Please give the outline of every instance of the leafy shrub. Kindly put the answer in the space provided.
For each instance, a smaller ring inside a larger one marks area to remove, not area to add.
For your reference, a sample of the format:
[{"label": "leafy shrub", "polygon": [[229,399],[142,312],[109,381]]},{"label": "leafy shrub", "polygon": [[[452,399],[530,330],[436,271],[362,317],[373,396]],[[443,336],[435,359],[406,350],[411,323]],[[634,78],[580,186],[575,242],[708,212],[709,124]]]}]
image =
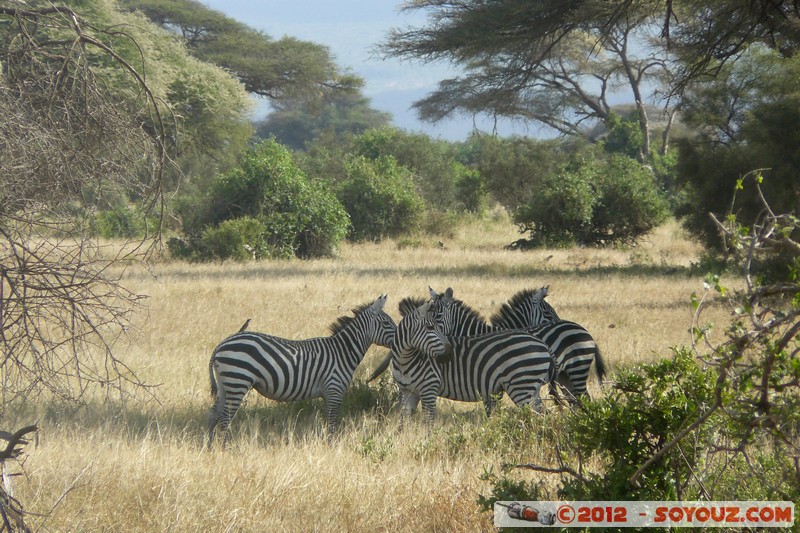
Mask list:
[{"label": "leafy shrub", "polygon": [[492,136],[483,136],[473,135],[466,143],[463,159],[466,164],[471,164],[485,181],[487,191],[507,210],[512,213],[538,195],[544,188],[542,179],[562,172],[574,154],[579,154],[584,150],[583,146],[562,140],[541,140],[515,137],[508,139],[503,139]]},{"label": "leafy shrub", "polygon": [[349,214],[351,223],[350,239],[356,241],[371,240],[376,241],[389,237],[396,237],[415,232],[419,229],[426,204],[416,191],[409,171],[398,164],[394,157],[382,157],[372,160],[362,156],[350,158],[347,165],[348,178],[338,186],[337,193],[339,199]]},{"label": "leafy shrub", "polygon": [[750,47],[742,59],[724,67],[713,81],[697,85],[687,96],[685,120],[698,134],[679,142],[678,177],[683,188],[682,202],[677,210],[687,229],[708,247],[720,251],[727,251],[709,214],[714,213],[721,220],[732,211],[747,220],[754,220],[763,208],[761,199],[752,194],[737,193],[739,180],[755,169],[762,169],[763,181],[760,188],[775,212],[799,214],[800,182],[800,128],[796,127],[800,119],[800,55],[785,58],[759,47]]},{"label": "leafy shrub", "polygon": [[389,156],[393,157],[399,165],[409,170],[415,186],[420,196],[437,211],[459,211],[465,209],[459,189],[459,184],[464,169],[457,158],[456,146],[445,141],[435,140],[426,135],[408,133],[396,128],[385,127],[368,131],[354,139],[353,154],[375,160]]},{"label": "leafy shrub", "polygon": [[259,256],[263,256],[265,228],[261,222],[251,217],[241,217],[241,218],[225,220],[216,227],[208,227],[203,234],[199,245],[202,257],[209,259],[223,259],[246,260]]},{"label": "leafy shrub", "polygon": [[477,214],[481,214],[486,210],[487,204],[488,190],[486,181],[482,175],[477,170],[468,168],[460,163],[455,163],[454,168],[456,172],[456,198],[466,211]]},{"label": "leafy shrub", "polygon": [[530,240],[537,245],[569,245],[584,241],[583,236],[590,232],[592,217],[596,199],[593,182],[597,173],[594,164],[586,163],[574,170],[546,176],[541,179],[538,193],[532,196],[527,204],[520,206],[514,216],[514,221],[520,225],[520,231],[530,233]]},{"label": "leafy shrub", "polygon": [[[247,243],[255,252],[256,257],[317,257],[331,254],[346,234],[348,223],[347,213],[331,191],[321,182],[308,180],[294,163],[288,150],[274,141],[265,141],[247,151],[237,168],[218,177],[209,188],[202,203],[188,205],[184,210],[184,230],[187,236],[188,245],[196,259],[243,258],[242,246]],[[226,246],[222,241],[227,238],[235,240]],[[223,228],[223,223],[239,219],[243,221],[229,222]]]},{"label": "leafy shrub", "polygon": [[664,221],[668,213],[666,202],[656,186],[652,173],[644,166],[625,156],[613,155],[606,160],[582,160],[559,173],[546,176],[540,181],[539,191],[515,212],[514,221],[520,225],[520,231],[530,233],[530,243],[536,245],[603,244],[617,242],[632,242],[648,232]]},{"label": "leafy shrub", "polygon": [[106,238],[131,238],[143,236],[149,227],[145,216],[137,210],[132,209],[126,205],[122,205],[115,208],[98,211],[95,215],[95,226],[97,234],[101,237]]},{"label": "leafy shrub", "polygon": [[592,217],[590,242],[617,241],[630,242],[647,233],[665,221],[668,214],[667,203],[654,181],[654,176],[650,170],[633,159],[622,156],[613,156],[597,177],[597,200]]},{"label": "leafy shrub", "polygon": [[603,144],[604,150],[611,153],[621,154],[634,159],[639,157],[643,141],[642,132],[637,117],[622,117],[616,113],[612,113],[604,124],[608,129],[608,133]]}]

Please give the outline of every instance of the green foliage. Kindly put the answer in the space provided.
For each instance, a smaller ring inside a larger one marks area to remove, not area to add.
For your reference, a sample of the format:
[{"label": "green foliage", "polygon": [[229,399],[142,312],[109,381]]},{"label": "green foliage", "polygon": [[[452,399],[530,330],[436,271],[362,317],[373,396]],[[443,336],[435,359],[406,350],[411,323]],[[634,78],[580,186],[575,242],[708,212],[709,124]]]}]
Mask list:
[{"label": "green foliage", "polygon": [[[97,12],[97,18],[110,27],[125,29],[113,32],[109,45],[144,76],[155,98],[161,103],[161,112],[166,121],[175,121],[172,134],[166,141],[170,143],[174,168],[169,167],[166,176],[168,188],[176,188],[181,181],[188,182],[190,188],[210,180],[213,176],[230,168],[252,134],[253,129],[248,120],[252,104],[243,85],[227,71],[216,65],[193,57],[179,38],[155,24],[140,12],[121,11],[119,3],[91,0],[83,3],[79,11]],[[119,98],[128,105],[141,97],[141,89],[125,85],[126,73],[111,63],[103,73]],[[153,117],[143,116],[139,119],[148,123]],[[156,129],[157,124],[147,124]]]},{"label": "green foliage", "polygon": [[601,244],[616,242],[632,242],[648,232],[664,221],[667,215],[666,203],[654,182],[653,175],[646,167],[625,156],[613,155],[607,160],[580,161],[560,173],[544,176],[539,183],[538,192],[516,211],[514,221],[520,225],[521,231],[530,233],[531,245]]},{"label": "green foliage", "polygon": [[679,177],[683,192],[678,212],[683,218],[686,227],[708,247],[721,251],[725,249],[709,211],[723,221],[729,213],[735,213],[747,220],[754,219],[762,208],[761,200],[753,194],[737,192],[737,181],[754,169],[763,169],[762,193],[775,211],[796,214],[800,195],[800,131],[796,126],[800,117],[800,57],[781,59],[775,55],[754,48],[734,65],[723,68],[716,80],[696,87],[688,97],[686,121],[700,132],[697,136],[680,142]]},{"label": "green foliage", "polygon": [[417,193],[410,172],[402,166],[391,156],[384,156],[373,160],[363,157],[353,157],[345,164],[348,176],[337,188],[337,196],[349,214],[351,223],[350,239],[357,241],[370,240],[376,241],[381,239],[401,236],[418,230],[425,210],[425,203]]},{"label": "green foliage", "polygon": [[454,163],[454,170],[456,174],[456,185],[455,197],[468,213],[481,214],[486,210],[488,198],[488,189],[486,180],[482,174],[475,169],[471,169],[459,163]]},{"label": "green foliage", "polygon": [[259,220],[246,216],[238,218],[224,220],[217,226],[209,226],[203,232],[199,244],[199,255],[205,260],[220,260],[231,259],[240,261],[268,255],[263,241],[266,228]]},{"label": "green foliage", "polygon": [[194,0],[122,0],[123,5],[132,10],[139,9],[154,22],[180,35],[184,43],[198,59],[219,66],[232,73],[242,82],[248,91],[274,100],[295,99],[316,100],[320,93],[333,89],[347,92],[357,89],[363,81],[356,77],[339,71],[329,51],[325,46],[287,36],[276,40]]},{"label": "green foliage", "polygon": [[458,202],[456,190],[457,183],[461,176],[462,168],[457,162],[451,145],[444,141],[437,141],[424,134],[411,134],[395,128],[386,127],[367,131],[355,139],[353,152],[368,159],[377,160],[385,156],[391,156],[402,166],[409,170],[419,193],[429,205],[436,206],[437,210],[444,211],[464,208]]},{"label": "green foliage", "polygon": [[323,134],[336,137],[348,135],[359,135],[369,129],[385,126],[390,120],[389,114],[372,109],[368,99],[358,94],[327,91],[325,97],[320,101],[311,102],[304,100],[283,102],[257,126],[257,135],[262,138],[273,137],[282,144],[297,150],[303,150],[316,138]]},{"label": "green foliage", "polygon": [[469,153],[468,162],[472,164],[486,183],[486,188],[499,203],[511,213],[527,203],[544,189],[542,180],[563,170],[570,158],[570,152],[582,151],[582,146],[558,140],[541,141],[521,138],[502,139],[495,137],[473,135],[462,149]]},{"label": "green foliage", "polygon": [[668,500],[695,499],[701,495],[702,486],[697,485],[697,474],[707,450],[716,442],[717,436],[713,430],[705,429],[696,433],[691,441],[668,453],[654,464],[640,479],[637,487],[628,481],[639,466],[707,410],[714,400],[715,375],[698,365],[688,350],[675,352],[675,357],[644,366],[638,370],[625,370],[619,373],[612,390],[604,399],[585,403],[584,408],[568,417],[568,439],[572,448],[569,453],[579,457],[589,457],[596,453],[602,464],[601,471],[581,479],[570,479],[561,488],[562,495],[567,498],[591,500],[595,499],[620,500]]},{"label": "green foliage", "polygon": [[541,179],[539,193],[531,197],[527,204],[519,207],[514,216],[514,222],[520,225],[520,231],[531,233],[531,241],[540,246],[569,245],[584,241],[583,236],[590,232],[593,211],[596,202],[595,193],[592,184],[597,173],[593,163],[587,163],[576,169],[546,176]]},{"label": "green foliage", "polygon": [[[189,246],[200,259],[225,258],[218,254],[234,253],[230,257],[244,258],[245,253],[240,250],[236,252],[222,244],[226,235],[237,242],[252,248],[250,257],[315,257],[331,254],[346,234],[348,221],[347,214],[332,192],[323,183],[309,181],[294,163],[288,150],[274,141],[266,141],[246,151],[238,167],[221,176],[211,184],[201,205],[189,204],[184,207],[184,229],[189,241]],[[223,226],[223,222],[242,218],[246,221]],[[204,243],[215,243],[210,249]]]},{"label": "green foliage", "polygon": [[122,205],[115,208],[99,211],[95,215],[95,223],[97,235],[104,238],[130,238],[141,237],[148,233],[151,233],[156,223],[155,221],[148,221],[147,217],[137,208],[132,208],[127,205]]},{"label": "green foliage", "polygon": [[608,133],[604,141],[603,146],[607,152],[621,154],[633,159],[640,157],[643,140],[641,128],[637,120],[629,119],[624,119],[617,114],[612,112],[606,120],[605,124],[608,129]]}]

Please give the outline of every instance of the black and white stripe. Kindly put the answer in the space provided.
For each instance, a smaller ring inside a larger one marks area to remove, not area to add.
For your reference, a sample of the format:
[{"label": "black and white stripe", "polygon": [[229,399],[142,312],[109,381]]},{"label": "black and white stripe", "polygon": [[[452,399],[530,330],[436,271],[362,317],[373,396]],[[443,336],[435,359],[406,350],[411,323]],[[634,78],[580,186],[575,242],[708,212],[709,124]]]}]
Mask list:
[{"label": "black and white stripe", "polygon": [[491,318],[491,326],[496,329],[523,329],[562,320],[556,311],[545,299],[549,291],[549,285],[536,290],[528,289],[520,291],[509,299]]},{"label": "black and white stripe", "polygon": [[251,387],[267,398],[279,401],[289,401],[321,397],[325,399],[328,441],[336,431],[340,406],[356,369],[372,343],[389,347],[394,337],[396,326],[391,317],[383,311],[387,296],[383,295],[372,303],[354,309],[354,317],[341,317],[331,326],[332,336],[300,340],[291,340],[255,332],[240,332],[222,341],[214,350],[210,364],[211,393],[217,397],[211,409],[208,430],[210,447],[217,424],[225,434],[225,441],[229,440],[229,425]]},{"label": "black and white stripe", "polygon": [[550,305],[545,300],[548,290],[546,286],[537,291],[525,290],[518,292],[491,317],[491,323],[494,327],[511,328],[523,328],[544,340],[550,348],[558,365],[558,382],[567,389],[569,402],[574,403],[579,398],[588,394],[587,384],[591,366],[594,360],[596,374],[600,383],[604,380],[606,372],[605,362],[595,340],[584,327],[577,323],[558,319],[548,322],[548,317],[558,316]]},{"label": "black and white stripe", "polygon": [[[555,361],[558,381],[567,391],[570,403],[587,394],[588,377],[593,360],[598,378],[601,384],[606,374],[606,365],[597,344],[589,332],[581,325],[573,322],[561,320],[556,312],[545,299],[548,293],[547,286],[536,290],[523,290],[508,300],[492,318],[491,324],[482,318],[480,314],[458,299],[453,299],[452,289],[448,289],[443,295],[430,290],[432,312],[439,313],[444,332],[450,336],[465,336],[485,334],[494,331],[513,329],[521,329],[541,339],[548,347]],[[401,312],[408,308],[420,304],[424,299],[406,298],[400,302]],[[391,353],[379,366],[370,378],[374,378],[389,366]],[[413,397],[404,399],[411,410],[417,407]],[[536,324],[536,320],[549,322]]]},{"label": "black and white stripe", "polygon": [[[474,336],[459,337],[451,336],[447,337],[452,346],[452,357],[445,361],[435,361],[409,349],[414,347],[396,345],[392,351],[393,374],[401,390],[404,414],[413,411],[420,400],[428,422],[432,424],[435,414],[437,397],[470,402],[483,401],[488,415],[493,411],[497,395],[505,392],[517,406],[532,404],[536,409],[541,409],[540,388],[553,377],[553,362],[547,346],[539,339],[525,331],[496,331]],[[405,315],[398,326],[398,334],[418,317],[421,309],[425,309],[436,318],[442,311],[429,302],[416,310],[409,312],[409,306],[419,302],[407,298],[401,304],[401,313]]]},{"label": "black and white stripe", "polygon": [[[430,310],[431,303],[427,302],[416,308],[407,311],[397,327],[395,338],[388,360],[393,362],[392,374],[398,386],[404,413],[408,402],[413,402],[413,408],[421,400],[428,416],[428,423],[432,425],[439,388],[442,378],[439,368],[440,364],[452,358],[452,345],[441,329],[441,324],[435,321]],[[367,381],[371,381],[378,374],[374,374]],[[388,367],[388,362],[382,371]]]}]

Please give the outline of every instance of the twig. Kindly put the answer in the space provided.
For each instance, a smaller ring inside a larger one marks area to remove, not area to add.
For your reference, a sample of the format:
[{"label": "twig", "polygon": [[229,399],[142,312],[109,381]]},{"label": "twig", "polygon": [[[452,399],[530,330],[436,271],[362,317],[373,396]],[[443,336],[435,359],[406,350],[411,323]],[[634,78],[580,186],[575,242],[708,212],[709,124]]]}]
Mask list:
[{"label": "twig", "polygon": [[568,467],[553,468],[530,464],[515,464],[505,463],[500,466],[504,469],[526,469],[546,473],[553,473],[557,474],[566,473],[578,479],[584,483],[588,483],[588,480],[576,471]]},{"label": "twig", "polygon": [[7,459],[15,457],[22,451],[16,448],[15,446],[27,444],[27,442],[22,438],[29,433],[35,432],[39,429],[36,425],[32,425],[23,428],[14,433],[9,440],[9,442],[5,449],[0,454],[0,462],[4,461]]}]

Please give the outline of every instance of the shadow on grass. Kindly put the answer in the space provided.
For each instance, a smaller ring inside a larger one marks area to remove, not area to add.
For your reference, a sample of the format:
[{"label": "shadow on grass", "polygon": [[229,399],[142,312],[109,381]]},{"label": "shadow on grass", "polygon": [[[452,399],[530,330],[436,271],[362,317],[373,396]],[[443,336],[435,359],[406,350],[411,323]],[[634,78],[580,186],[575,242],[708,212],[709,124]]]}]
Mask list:
[{"label": "shadow on grass", "polygon": [[[165,399],[161,403],[123,402],[106,400],[90,401],[80,405],[53,402],[29,406],[16,412],[14,419],[38,423],[45,439],[48,432],[57,432],[81,438],[92,436],[122,439],[131,442],[153,440],[157,442],[201,447],[206,443],[208,418],[212,400],[210,395],[206,402],[182,400],[170,405]],[[320,399],[285,402],[275,402],[258,397],[257,392],[251,391],[231,424],[232,442],[255,441],[264,445],[319,439],[325,439],[326,431],[324,401]],[[340,427],[364,417],[383,418],[396,408],[396,393],[389,379],[370,384],[358,380],[352,384],[340,411]]]},{"label": "shadow on grass", "polygon": [[[457,277],[476,277],[499,276],[514,278],[532,278],[539,279],[553,276],[577,279],[611,277],[647,277],[684,278],[698,275],[697,270],[686,266],[645,264],[581,266],[543,266],[539,260],[538,264],[524,265],[511,265],[501,262],[473,265],[430,267],[415,267],[411,265],[400,265],[392,267],[364,268],[348,268],[348,274],[361,277],[376,277],[383,278],[400,274],[422,278],[446,275]],[[293,269],[265,264],[254,263],[251,267],[230,272],[224,271],[205,272],[194,269],[189,265],[185,270],[172,270],[169,276],[181,279],[204,279],[255,278],[319,276],[337,272],[339,268],[306,265]]]}]

